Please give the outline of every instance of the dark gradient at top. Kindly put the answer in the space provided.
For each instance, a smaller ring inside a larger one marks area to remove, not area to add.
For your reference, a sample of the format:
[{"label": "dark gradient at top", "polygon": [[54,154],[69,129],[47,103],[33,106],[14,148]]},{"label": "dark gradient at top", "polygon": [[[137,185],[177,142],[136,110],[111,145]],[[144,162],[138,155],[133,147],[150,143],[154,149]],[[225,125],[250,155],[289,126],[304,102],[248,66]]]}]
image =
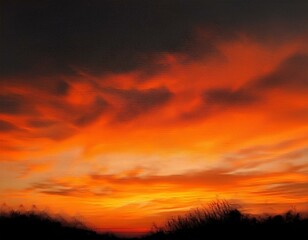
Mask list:
[{"label": "dark gradient at top", "polygon": [[[259,1],[233,0],[198,0],[187,1],[179,0],[129,0],[83,0],[32,0],[28,1],[16,0],[3,0],[0,4],[0,67],[0,77],[27,74],[32,75],[75,74],[76,70],[82,70],[97,74],[109,72],[118,73],[141,69],[146,70],[153,67],[156,54],[162,52],[181,53],[192,59],[196,57],[211,55],[216,51],[213,42],[221,39],[234,38],[238,32],[242,32],[260,41],[270,41],[279,37],[279,41],[291,38],[308,31],[307,17],[308,7],[307,1],[279,1],[275,0]],[[200,27],[210,34],[202,44],[202,49],[193,42],[195,38],[195,31]],[[157,68],[163,67],[158,64]]]}]

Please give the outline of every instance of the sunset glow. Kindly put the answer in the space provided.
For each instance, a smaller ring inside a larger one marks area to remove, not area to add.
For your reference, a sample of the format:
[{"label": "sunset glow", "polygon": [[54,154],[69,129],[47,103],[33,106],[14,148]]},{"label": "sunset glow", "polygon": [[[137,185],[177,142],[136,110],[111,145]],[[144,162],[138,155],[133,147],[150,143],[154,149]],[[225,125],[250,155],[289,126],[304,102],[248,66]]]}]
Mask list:
[{"label": "sunset glow", "polygon": [[[193,14],[188,16],[189,39],[175,43],[174,49],[168,45],[169,38],[162,36],[155,37],[168,14],[164,12],[153,20],[158,26],[148,19],[143,21],[154,29],[155,35],[148,36],[148,28],[137,24],[134,19],[126,25],[125,19],[130,17],[130,12],[114,24],[119,31],[128,28],[127,33],[119,34],[116,44],[108,38],[105,43],[103,33],[94,40],[95,35],[81,24],[71,28],[83,35],[74,40],[59,40],[58,36],[46,38],[56,30],[51,28],[42,41],[38,41],[37,49],[29,39],[33,38],[31,30],[35,31],[36,17],[31,20],[25,17],[38,11],[42,13],[51,6],[30,7],[16,0],[16,4],[3,4],[12,12],[5,14],[6,23],[1,23],[1,34],[5,36],[0,48],[19,46],[13,54],[17,55],[8,59],[7,49],[1,50],[1,69],[0,122],[0,202],[13,207],[23,205],[30,208],[35,205],[40,209],[72,216],[79,216],[88,224],[98,230],[112,230],[118,232],[148,231],[154,222],[161,223],[169,216],[182,213],[216,199],[227,199],[239,204],[247,212],[279,212],[295,207],[303,212],[308,210],[308,43],[307,17],[294,15],[284,21],[287,6],[268,6],[269,10],[259,9],[265,15],[263,20],[257,13],[253,16],[239,16],[241,22],[247,19],[252,22],[237,24],[229,23],[229,16],[222,20],[217,16],[194,20]],[[94,1],[93,6],[80,13],[78,7],[74,8],[75,13],[52,12],[59,15],[59,24],[68,21],[77,21],[77,14],[91,14],[95,6]],[[100,43],[119,49],[110,56],[96,44]],[[152,17],[160,8],[152,6],[145,11]],[[68,53],[61,49],[64,42],[75,50]],[[167,25],[165,29],[175,36],[178,30]],[[14,28],[16,35],[12,44],[9,28]],[[126,11],[125,3],[117,3],[122,6],[116,15]],[[95,21],[94,29],[99,29],[96,15],[88,22]],[[212,4],[212,9],[220,8],[227,12],[224,6]],[[274,7],[277,11],[274,19],[269,12]],[[18,53],[25,63],[17,64]],[[54,18],[48,15],[43,21],[47,23]],[[55,52],[47,50],[48,42]],[[12,23],[14,19],[28,23]],[[76,35],[69,31],[67,38]],[[296,25],[299,30],[295,32],[292,24]],[[121,50],[124,55],[116,56]],[[33,50],[25,49],[33,45]],[[41,56],[35,51],[43,51]],[[159,42],[157,46],[150,41]],[[131,29],[135,23],[137,29]],[[136,40],[136,46],[130,42]],[[179,15],[180,9],[175,9]]]}]

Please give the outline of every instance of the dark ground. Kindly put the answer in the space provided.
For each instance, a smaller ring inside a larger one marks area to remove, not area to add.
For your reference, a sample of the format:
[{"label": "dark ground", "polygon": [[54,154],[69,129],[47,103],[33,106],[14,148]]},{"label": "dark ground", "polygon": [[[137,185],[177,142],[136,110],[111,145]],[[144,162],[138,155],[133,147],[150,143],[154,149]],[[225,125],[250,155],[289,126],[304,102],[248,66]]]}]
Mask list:
[{"label": "dark ground", "polygon": [[[213,203],[207,208],[201,209],[197,209],[182,216],[175,217],[170,219],[161,227],[155,227],[151,233],[139,238],[145,240],[157,240],[155,239],[171,240],[192,239],[190,240],[214,239],[308,239],[308,218],[291,211],[281,215],[253,216],[241,213],[238,209],[234,208],[226,202]],[[111,233],[99,234],[89,229],[77,220],[71,221],[67,221],[62,218],[52,218],[48,214],[31,211],[22,211],[12,210],[0,213],[0,240],[14,240],[18,239],[35,240],[63,239],[72,240],[108,240],[113,239],[118,240],[124,238],[118,237]],[[133,240],[138,238],[129,238]]]}]

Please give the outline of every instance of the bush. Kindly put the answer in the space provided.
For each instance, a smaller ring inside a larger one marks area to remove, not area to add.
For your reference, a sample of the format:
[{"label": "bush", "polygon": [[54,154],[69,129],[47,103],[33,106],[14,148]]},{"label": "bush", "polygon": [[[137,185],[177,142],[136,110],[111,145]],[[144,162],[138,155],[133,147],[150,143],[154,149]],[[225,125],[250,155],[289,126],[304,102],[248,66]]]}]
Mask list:
[{"label": "bush", "polygon": [[[290,211],[282,215],[266,216],[253,217],[247,214],[243,214],[233,205],[225,201],[216,201],[211,203],[207,207],[200,209],[196,209],[182,216],[172,217],[161,227],[154,226],[155,231],[152,236],[153,239],[212,239],[216,238],[255,239],[274,237],[275,239],[288,237],[293,238],[308,238],[308,218],[302,218],[299,213]],[[157,236],[157,238],[153,238],[153,236]]]}]

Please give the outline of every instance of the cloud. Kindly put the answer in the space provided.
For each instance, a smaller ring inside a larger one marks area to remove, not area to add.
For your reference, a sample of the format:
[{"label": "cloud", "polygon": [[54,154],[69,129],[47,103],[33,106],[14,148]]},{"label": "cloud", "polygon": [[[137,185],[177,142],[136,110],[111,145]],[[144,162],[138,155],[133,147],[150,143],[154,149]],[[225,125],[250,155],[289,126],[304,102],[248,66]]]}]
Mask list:
[{"label": "cloud", "polygon": [[22,95],[14,94],[1,94],[0,97],[0,114],[16,115],[29,113],[33,112],[33,108],[32,110],[29,105],[26,103],[25,99]]},{"label": "cloud", "polygon": [[41,193],[52,195],[71,196],[73,196],[77,194],[84,194],[83,187],[80,186],[77,188],[72,187],[66,184],[59,184],[51,182],[47,182],[45,183],[36,183],[29,189],[37,191]]},{"label": "cloud", "polygon": [[224,169],[212,169],[214,170],[209,170],[178,175],[174,175],[158,176],[155,175],[143,176],[140,177],[136,176],[118,177],[117,175],[104,175],[94,174],[90,175],[91,179],[97,184],[101,183],[119,186],[127,185],[132,186],[136,185],[147,186],[157,186],[161,185],[166,186],[168,185],[171,188],[175,188],[179,187],[182,189],[197,188],[203,188],[209,190],[221,191],[223,190],[237,188],[243,180],[249,179],[256,176],[228,174],[228,170]]},{"label": "cloud", "polygon": [[68,81],[61,79],[55,79],[53,78],[49,79],[33,78],[28,80],[29,83],[33,85],[32,86],[33,88],[46,93],[52,96],[65,96],[69,93],[70,87],[70,85]]},{"label": "cloud", "polygon": [[254,193],[268,196],[283,197],[287,198],[291,198],[295,199],[302,198],[304,199],[307,198],[308,192],[308,182],[284,182],[286,183],[274,184],[269,186],[266,190],[261,191],[257,191]]},{"label": "cloud", "polygon": [[[173,0],[169,1],[159,0],[154,3],[150,0],[118,1],[114,0],[108,1],[91,0],[87,2],[79,0],[75,1],[42,1],[34,0],[29,3],[19,0],[3,0],[0,7],[3,20],[0,27],[1,31],[1,50],[0,54],[1,76],[10,76],[18,74],[43,75],[51,75],[60,73],[66,75],[76,75],[76,69],[82,69],[96,74],[109,72],[116,73],[121,73],[139,69],[150,69],[155,65],[154,56],[158,53],[180,53],[190,58],[210,55],[216,51],[215,45],[217,41],[235,38],[238,33],[244,33],[259,41],[268,41],[268,39],[289,39],[308,32],[306,19],[307,5],[304,1],[287,1],[281,2],[273,0],[261,4],[256,1],[223,1],[209,0],[203,1],[197,0],[191,1]],[[200,46],[196,46],[195,31],[198,27],[206,30],[207,36]]]},{"label": "cloud", "polygon": [[7,121],[1,120],[0,121],[0,132],[9,132],[14,131],[19,129],[18,127],[11,123]]},{"label": "cloud", "polygon": [[64,124],[58,123],[47,127],[38,129],[30,134],[29,133],[29,137],[34,138],[47,138],[56,141],[58,141],[66,139],[76,134],[77,130],[67,124]]},{"label": "cloud", "polygon": [[[87,176],[81,176],[78,178],[83,180],[81,184],[75,184],[75,178],[70,177],[61,179],[51,179],[40,182],[32,183],[28,190],[50,195],[73,196],[84,197],[95,196],[99,197],[102,196],[113,195],[113,197],[123,194],[136,193],[137,195],[141,188],[143,192],[151,192],[155,193],[157,190],[155,186],[161,186],[163,185],[170,189],[177,191],[179,186],[183,190],[205,188],[203,189],[219,191],[238,187],[241,181],[247,178],[247,176],[237,176],[228,174],[222,170],[214,170],[182,175],[158,176],[148,176],[144,177],[130,176],[120,177],[117,175],[104,175],[94,174]],[[124,188],[125,185],[127,189]]]},{"label": "cloud", "polygon": [[58,81],[53,90],[54,93],[58,95],[66,95],[68,93],[70,85],[69,87],[69,85],[66,81],[60,80],[62,81]]},{"label": "cloud", "polygon": [[56,121],[52,120],[36,118],[34,118],[29,120],[28,119],[27,124],[31,127],[36,128],[40,128],[49,127],[57,123]]},{"label": "cloud", "polygon": [[27,165],[23,167],[25,168],[21,171],[19,178],[25,179],[26,178],[31,177],[29,178],[33,177],[33,175],[42,173],[46,174],[45,173],[51,170],[54,165],[54,163],[47,161],[46,161],[42,163],[33,163],[25,164]]},{"label": "cloud", "polygon": [[39,183],[35,183],[30,186],[27,190],[38,192],[43,194],[61,196],[68,196],[87,197],[92,196],[99,197],[106,196],[110,195],[110,194],[115,191],[111,188],[109,187],[103,187],[97,188],[94,190],[89,186],[81,184],[72,184],[68,182],[60,182],[56,180],[47,180],[47,181]]},{"label": "cloud", "polygon": [[202,96],[204,101],[205,101],[206,106],[210,107],[216,107],[214,106],[223,107],[232,107],[250,105],[255,102],[256,102],[257,98],[257,97],[252,95],[251,93],[241,90],[235,90],[224,88],[218,88],[216,89],[210,89],[204,92],[203,96]]},{"label": "cloud", "polygon": [[82,108],[83,111],[77,111],[79,112],[73,121],[77,126],[84,126],[89,124],[93,122],[102,115],[103,112],[107,109],[108,105],[108,104],[104,99],[100,98],[96,98],[94,102],[89,106]]},{"label": "cloud", "polygon": [[[298,169],[292,167],[284,171],[273,173],[254,172],[240,173],[230,173],[230,169],[214,169],[188,173],[179,175],[148,175],[144,176],[140,175],[115,175],[97,174],[95,173],[87,175],[71,177],[67,176],[37,182],[32,184],[29,190],[46,194],[85,197],[93,196],[91,197],[108,196],[114,198],[122,197],[124,199],[129,196],[137,194],[154,194],[166,191],[175,194],[178,192],[189,192],[200,191],[198,196],[202,197],[201,193],[205,194],[216,193],[234,193],[234,191],[245,192],[252,187],[255,191],[250,190],[250,194],[259,194],[263,196],[271,194],[270,188],[275,188],[273,192],[273,198],[276,194],[287,194],[286,191],[292,191],[292,186],[296,186],[296,193],[307,185],[307,174],[303,172],[297,172]],[[276,186],[285,186],[281,188]]]},{"label": "cloud", "polygon": [[120,100],[120,109],[115,118],[115,122],[124,122],[132,119],[153,109],[158,108],[167,103],[171,99],[172,93],[166,88],[162,87],[160,88],[156,88],[143,90],[131,89],[127,90],[119,89],[106,89],[105,91],[108,95],[112,95]]},{"label": "cloud", "polygon": [[300,91],[298,92],[304,91],[308,89],[308,55],[302,54],[295,54],[288,58],[280,64],[276,70],[270,74],[257,80],[251,87],[261,91],[263,90],[282,89],[288,91]]},{"label": "cloud", "polygon": [[[308,89],[308,56],[304,53],[294,53],[284,59],[271,71],[265,75],[260,77],[256,77],[248,80],[240,86],[234,89],[230,86],[226,87],[208,88],[201,93],[201,101],[199,105],[181,115],[180,119],[184,120],[203,119],[220,113],[224,113],[229,110],[244,112],[249,107],[258,107],[265,110],[265,102],[268,107],[272,105],[275,101],[279,101],[279,99],[272,98],[271,95],[276,90],[284,91],[284,94],[288,95],[297,94],[305,94]],[[284,108],[279,109],[284,118],[288,118],[305,119],[307,114],[307,106],[296,104],[296,100],[290,100],[285,106]],[[273,111],[277,111],[276,107]]]},{"label": "cloud", "polygon": [[250,81],[239,88],[235,90],[228,88],[215,88],[206,90],[202,96],[206,108],[210,109],[213,108],[230,108],[250,106],[255,103],[259,103],[266,98],[261,91],[267,90],[268,91],[275,89],[282,89],[288,92],[293,91],[299,92],[304,91],[308,88],[308,55],[300,54],[296,54],[289,57],[279,64],[279,66],[267,75],[256,80]]},{"label": "cloud", "polygon": [[180,117],[180,119],[185,121],[200,120],[209,117],[215,116],[218,114],[224,114],[228,111],[242,111],[246,108],[255,105],[260,102],[262,98],[261,98],[256,94],[251,91],[247,91],[243,89],[232,90],[231,88],[211,88],[206,90],[201,93],[201,101],[198,106],[191,110],[183,113]]},{"label": "cloud", "polygon": [[[109,104],[98,94],[88,95],[86,100],[82,99],[82,101],[75,103],[70,101],[70,97],[74,98],[75,96],[68,95],[66,84],[60,84],[60,88],[56,91],[53,89],[48,89],[46,85],[46,91],[43,92],[32,89],[27,89],[28,85],[16,88],[21,94],[11,93],[9,89],[7,92],[0,95],[0,113],[10,117],[10,122],[4,121],[1,122],[1,132],[8,131],[13,132],[11,140],[15,139],[36,138],[48,138],[54,140],[62,140],[72,136],[78,132],[77,128],[84,127],[94,122],[99,118],[107,111]],[[18,134],[12,131],[19,129],[23,129],[22,134],[20,131]]]},{"label": "cloud", "polygon": [[70,102],[69,99],[58,98],[49,98],[51,99],[39,104],[50,111],[46,115],[57,120],[40,120],[40,118],[31,120],[27,123],[35,127],[53,127],[50,125],[61,125],[61,122],[68,123],[72,124],[78,127],[82,127],[88,125],[92,123],[100,117],[107,111],[109,104],[106,100],[96,94],[87,96],[86,94],[83,98],[81,102],[75,103]]},{"label": "cloud", "polygon": [[262,173],[271,172],[271,173],[278,172],[288,171],[291,172],[305,172],[307,167],[305,161],[305,157],[308,153],[308,149],[305,147],[297,146],[294,151],[292,148],[288,149],[281,148],[276,150],[274,145],[269,145],[267,146],[256,146],[252,148],[247,149],[243,149],[237,152],[232,154],[224,160],[230,164],[235,169],[231,172],[236,174],[245,173],[257,173],[264,172]]}]

